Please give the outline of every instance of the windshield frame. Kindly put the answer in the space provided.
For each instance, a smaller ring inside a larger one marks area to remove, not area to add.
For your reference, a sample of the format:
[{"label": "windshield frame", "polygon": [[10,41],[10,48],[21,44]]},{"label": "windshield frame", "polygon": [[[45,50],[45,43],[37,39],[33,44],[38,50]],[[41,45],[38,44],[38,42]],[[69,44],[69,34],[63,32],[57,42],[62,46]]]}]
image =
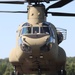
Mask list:
[{"label": "windshield frame", "polygon": [[[36,31],[36,34],[37,34],[47,35],[45,34],[50,35],[50,27],[48,26],[42,25],[44,26],[23,26],[21,30],[20,35],[28,35],[33,34],[34,36],[35,32],[34,34],[33,29],[34,27],[38,27],[39,29],[38,33]],[[30,27],[31,29],[31,33],[28,33],[22,34],[22,29],[27,27]],[[42,33],[41,30],[42,27],[48,27],[49,31],[49,33]]]}]

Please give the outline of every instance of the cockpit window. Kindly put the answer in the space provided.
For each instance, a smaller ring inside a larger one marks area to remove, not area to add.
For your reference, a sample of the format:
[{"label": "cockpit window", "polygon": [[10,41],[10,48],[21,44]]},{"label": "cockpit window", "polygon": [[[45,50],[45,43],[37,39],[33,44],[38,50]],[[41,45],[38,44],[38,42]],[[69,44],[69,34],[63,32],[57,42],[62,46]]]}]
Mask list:
[{"label": "cockpit window", "polygon": [[53,36],[51,37],[55,37],[53,29],[49,26],[44,26],[46,25],[42,26],[36,26],[38,27],[34,26],[23,26],[20,33],[22,34],[20,35],[27,35],[30,34],[28,35],[37,33],[42,34],[47,34]]},{"label": "cockpit window", "polygon": [[33,33],[39,33],[39,27],[33,27]]},{"label": "cockpit window", "polygon": [[49,27],[41,27],[41,31],[40,29],[41,33],[51,34],[50,33]]},{"label": "cockpit window", "polygon": [[23,27],[22,31],[22,35],[24,35],[30,33],[31,33],[31,27]]}]

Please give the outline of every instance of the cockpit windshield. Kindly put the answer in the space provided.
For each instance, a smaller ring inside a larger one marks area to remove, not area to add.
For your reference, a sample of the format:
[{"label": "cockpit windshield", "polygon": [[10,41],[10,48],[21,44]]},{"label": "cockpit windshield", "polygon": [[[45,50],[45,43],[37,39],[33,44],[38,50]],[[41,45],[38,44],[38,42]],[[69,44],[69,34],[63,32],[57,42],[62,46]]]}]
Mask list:
[{"label": "cockpit windshield", "polygon": [[53,31],[52,33],[52,29],[49,25],[45,25],[45,24],[41,26],[32,26],[28,23],[25,23],[22,25],[21,34],[22,35],[35,34],[35,33],[38,34],[36,33],[43,34],[47,34],[52,35]]},{"label": "cockpit windshield", "polygon": [[23,27],[22,30],[22,35],[24,35],[30,33],[31,33],[31,27]]},{"label": "cockpit windshield", "polygon": [[33,27],[33,33],[39,33],[39,27]]},{"label": "cockpit windshield", "polygon": [[23,35],[28,34],[40,33],[41,34],[50,34],[50,30],[49,27],[44,26],[46,27],[34,27],[28,26],[24,26],[21,31],[22,36]]},{"label": "cockpit windshield", "polygon": [[41,27],[40,29],[41,33],[50,34],[50,32],[49,27]]}]

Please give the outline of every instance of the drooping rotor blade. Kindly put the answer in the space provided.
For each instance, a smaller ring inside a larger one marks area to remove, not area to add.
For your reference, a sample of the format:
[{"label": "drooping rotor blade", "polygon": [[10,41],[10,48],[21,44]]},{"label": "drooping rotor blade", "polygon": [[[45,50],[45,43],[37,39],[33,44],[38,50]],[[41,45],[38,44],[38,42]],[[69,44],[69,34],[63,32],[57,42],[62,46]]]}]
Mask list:
[{"label": "drooping rotor blade", "polygon": [[0,3],[1,3],[4,4],[2,3],[7,4],[24,4],[24,1],[0,1]]},{"label": "drooping rotor blade", "polygon": [[51,1],[57,1],[55,0],[29,0],[17,1],[13,1],[9,0],[11,1],[0,1],[0,3],[4,4],[2,3],[7,4],[25,4],[23,3],[28,2],[28,3],[31,2],[29,3],[41,2],[45,2],[49,3]]},{"label": "drooping rotor blade", "polygon": [[27,11],[0,11],[0,13],[27,13]]},{"label": "drooping rotor blade", "polygon": [[52,14],[52,16],[64,16],[75,17],[75,13],[68,13],[56,12],[47,12],[48,14]]},{"label": "drooping rotor blade", "polygon": [[47,11],[51,8],[58,8],[63,6],[73,1],[74,0],[61,0],[49,6],[46,10]]},{"label": "drooping rotor blade", "polygon": [[26,1],[31,3],[38,2],[44,2],[49,3],[51,1],[58,1],[56,0],[28,0]]}]

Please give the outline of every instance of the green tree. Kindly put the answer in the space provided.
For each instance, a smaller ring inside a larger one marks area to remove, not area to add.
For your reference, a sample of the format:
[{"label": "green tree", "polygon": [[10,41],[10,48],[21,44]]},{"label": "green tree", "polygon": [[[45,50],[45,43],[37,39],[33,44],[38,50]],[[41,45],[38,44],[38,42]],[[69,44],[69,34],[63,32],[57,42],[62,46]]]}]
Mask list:
[{"label": "green tree", "polygon": [[4,64],[0,65],[0,75],[4,75],[3,74],[5,71],[7,67],[7,65],[3,63]]},{"label": "green tree", "polygon": [[71,57],[67,58],[67,60],[66,65],[67,63],[66,67],[67,75],[75,75],[75,57]]},{"label": "green tree", "polygon": [[10,73],[14,70],[12,65],[10,64],[12,63],[9,63],[3,75],[10,75]]}]

